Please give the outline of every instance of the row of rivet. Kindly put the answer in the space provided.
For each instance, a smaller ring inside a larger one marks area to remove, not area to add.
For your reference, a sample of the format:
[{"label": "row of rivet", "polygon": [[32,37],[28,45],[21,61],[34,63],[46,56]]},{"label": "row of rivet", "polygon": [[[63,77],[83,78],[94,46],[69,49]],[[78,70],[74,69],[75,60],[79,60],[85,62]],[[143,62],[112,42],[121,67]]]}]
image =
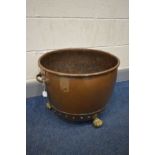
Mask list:
[{"label": "row of rivet", "polygon": [[[83,120],[85,118],[82,116],[80,116],[80,119]],[[92,116],[87,116],[87,119],[90,119],[91,117]],[[72,116],[72,119],[75,120],[75,116]],[[61,114],[62,113],[58,112],[58,115],[61,116]],[[65,118],[68,118],[68,115],[65,115]],[[57,110],[53,110],[55,114],[56,111]]]}]

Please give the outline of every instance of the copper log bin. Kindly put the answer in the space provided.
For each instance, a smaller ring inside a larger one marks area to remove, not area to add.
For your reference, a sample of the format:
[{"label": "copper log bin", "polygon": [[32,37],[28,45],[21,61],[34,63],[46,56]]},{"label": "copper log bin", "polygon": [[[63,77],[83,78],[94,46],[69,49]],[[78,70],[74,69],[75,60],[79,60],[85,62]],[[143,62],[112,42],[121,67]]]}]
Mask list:
[{"label": "copper log bin", "polygon": [[40,69],[40,73],[36,77],[37,80],[45,84],[48,95],[49,104],[47,104],[48,108],[52,108],[54,112],[55,112],[60,116],[66,119],[77,121],[84,121],[93,120],[94,126],[98,127],[102,125],[103,121],[96,117],[104,110],[106,104],[112,93],[113,88],[116,81],[117,74],[117,70],[119,65],[119,59],[113,55],[99,50],[75,48],[71,48],[69,49],[62,49],[49,52],[40,57],[39,61],[38,61]]}]

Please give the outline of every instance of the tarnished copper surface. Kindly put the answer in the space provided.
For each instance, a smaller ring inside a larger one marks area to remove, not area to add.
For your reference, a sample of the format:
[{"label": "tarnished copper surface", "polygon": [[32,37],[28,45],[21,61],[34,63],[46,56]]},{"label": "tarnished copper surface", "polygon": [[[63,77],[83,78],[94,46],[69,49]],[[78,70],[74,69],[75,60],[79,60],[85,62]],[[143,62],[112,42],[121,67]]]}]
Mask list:
[{"label": "tarnished copper surface", "polygon": [[102,51],[89,49],[74,49],[64,49],[58,50],[44,54],[39,60],[39,66],[41,70],[41,75],[44,80],[47,89],[49,101],[53,106],[56,112],[63,117],[67,119],[76,120],[89,120],[93,118],[93,115],[97,114],[103,110],[109,98],[112,93],[113,88],[116,81],[117,73],[117,69],[119,65],[119,61],[118,58],[108,53]]}]

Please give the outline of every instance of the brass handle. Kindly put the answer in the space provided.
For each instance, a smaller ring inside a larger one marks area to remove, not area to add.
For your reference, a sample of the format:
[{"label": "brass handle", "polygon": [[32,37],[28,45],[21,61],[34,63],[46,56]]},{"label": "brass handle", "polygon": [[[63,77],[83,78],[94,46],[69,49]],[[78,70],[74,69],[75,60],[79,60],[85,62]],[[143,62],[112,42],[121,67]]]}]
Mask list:
[{"label": "brass handle", "polygon": [[43,80],[42,75],[43,74],[39,73],[36,75],[36,79],[39,83],[43,83]]}]

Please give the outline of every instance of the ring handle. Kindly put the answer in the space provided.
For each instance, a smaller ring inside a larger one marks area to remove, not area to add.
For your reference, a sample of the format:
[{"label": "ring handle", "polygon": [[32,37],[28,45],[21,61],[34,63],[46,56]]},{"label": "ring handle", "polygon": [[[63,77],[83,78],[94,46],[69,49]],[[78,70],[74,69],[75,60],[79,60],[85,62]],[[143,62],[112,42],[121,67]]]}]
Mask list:
[{"label": "ring handle", "polygon": [[43,83],[43,80],[42,75],[43,74],[39,73],[36,75],[36,79],[39,83]]}]

